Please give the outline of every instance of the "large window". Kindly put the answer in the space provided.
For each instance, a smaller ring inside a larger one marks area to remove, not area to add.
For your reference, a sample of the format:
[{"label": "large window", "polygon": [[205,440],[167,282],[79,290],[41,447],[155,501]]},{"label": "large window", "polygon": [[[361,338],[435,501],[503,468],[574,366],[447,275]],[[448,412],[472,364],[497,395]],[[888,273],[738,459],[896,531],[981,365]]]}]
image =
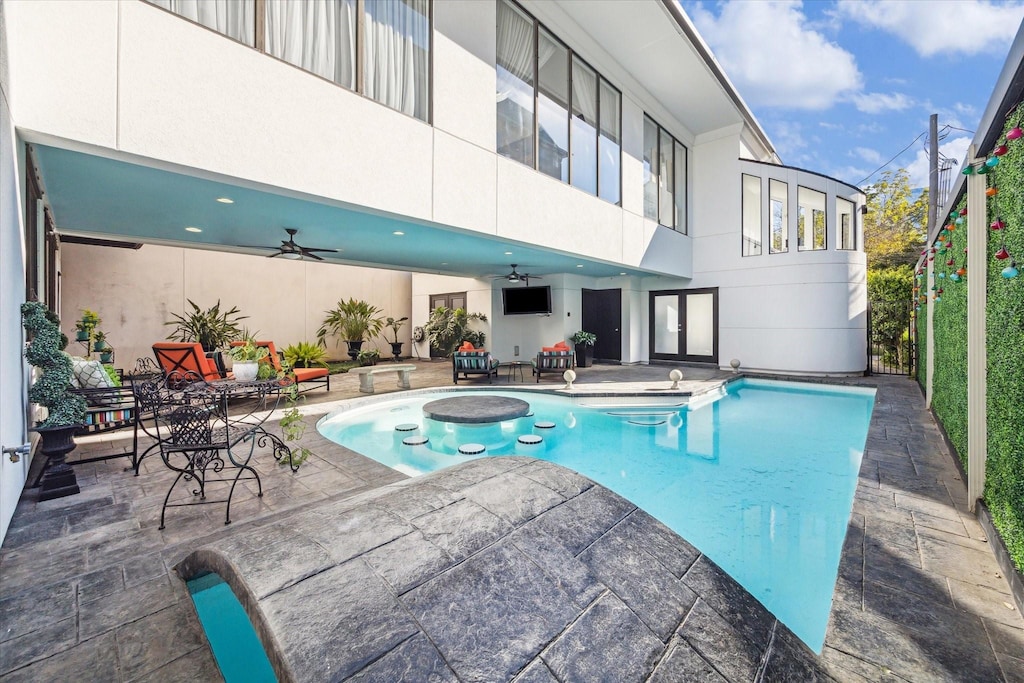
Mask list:
[{"label": "large window", "polygon": [[855,207],[854,203],[836,196],[838,235],[837,234],[838,243],[837,248],[841,250],[856,250]]},{"label": "large window", "polygon": [[347,88],[361,93],[387,106],[424,121],[430,119],[431,0],[148,0],[154,4]]},{"label": "large window", "polygon": [[621,93],[545,28],[511,1],[499,0],[497,8],[497,152],[617,205],[621,199]]},{"label": "large window", "polygon": [[742,256],[753,256],[762,254],[761,232],[762,216],[762,204],[761,177],[742,174]]},{"label": "large window", "polygon": [[817,250],[823,250],[827,248],[826,239],[826,232],[827,228],[825,211],[826,197],[825,193],[798,186],[798,251]]},{"label": "large window", "polygon": [[779,180],[769,179],[770,226],[769,249],[769,254],[788,252],[788,184]]},{"label": "large window", "polygon": [[662,225],[686,234],[686,179],[687,149],[666,131],[645,115],[644,120],[643,162],[644,184],[644,209],[646,217],[656,220]]}]

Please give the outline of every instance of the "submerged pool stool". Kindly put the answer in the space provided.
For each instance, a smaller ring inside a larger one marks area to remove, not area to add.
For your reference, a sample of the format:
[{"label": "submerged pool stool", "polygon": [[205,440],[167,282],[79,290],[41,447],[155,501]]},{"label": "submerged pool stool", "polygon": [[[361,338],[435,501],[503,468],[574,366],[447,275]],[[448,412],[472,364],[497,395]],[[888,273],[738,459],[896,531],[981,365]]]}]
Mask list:
[{"label": "submerged pool stool", "polygon": [[552,429],[556,427],[556,425],[554,422],[546,421],[539,421],[534,423],[534,427],[538,429]]},{"label": "submerged pool stool", "polygon": [[483,444],[473,443],[469,443],[459,446],[458,450],[460,454],[467,455],[478,455],[485,452],[486,448]]},{"label": "submerged pool stool", "polygon": [[419,425],[412,423],[401,423],[403,424],[396,425],[394,429],[399,432],[414,432],[419,429]]},{"label": "submerged pool stool", "polygon": [[408,446],[421,446],[425,445],[429,442],[429,438],[425,436],[410,436],[403,439],[402,444]]}]

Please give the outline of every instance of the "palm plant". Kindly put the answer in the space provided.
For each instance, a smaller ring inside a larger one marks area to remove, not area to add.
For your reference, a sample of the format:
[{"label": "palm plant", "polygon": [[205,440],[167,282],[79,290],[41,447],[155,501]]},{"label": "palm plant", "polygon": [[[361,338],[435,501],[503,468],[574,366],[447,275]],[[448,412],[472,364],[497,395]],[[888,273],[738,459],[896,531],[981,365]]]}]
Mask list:
[{"label": "palm plant", "polygon": [[450,309],[442,306],[435,309],[431,314],[430,321],[423,327],[433,347],[439,350],[444,357],[449,357],[463,340],[472,342],[475,347],[480,348],[484,346],[486,338],[485,332],[469,329],[470,321],[488,322],[485,314],[477,313],[469,313],[463,308]]},{"label": "palm plant", "polygon": [[325,312],[326,316],[317,333],[318,343],[325,348],[327,335],[341,337],[338,341],[343,340],[351,343],[364,341],[368,337],[378,336],[384,324],[384,319],[378,315],[382,310],[364,301],[351,298],[347,301],[340,300],[335,308]]},{"label": "palm plant", "polygon": [[285,360],[288,365],[292,367],[309,368],[316,366],[327,367],[325,350],[319,345],[307,342],[299,342],[298,344],[290,345],[283,350]]},{"label": "palm plant", "polygon": [[205,351],[213,351],[226,347],[229,343],[242,337],[243,332],[238,322],[249,317],[240,314],[239,308],[233,306],[230,310],[221,311],[221,305],[219,299],[213,307],[203,310],[191,300],[187,300],[192,310],[185,315],[172,314],[173,319],[163,324],[175,326],[175,330],[166,338],[183,342],[199,342]]}]

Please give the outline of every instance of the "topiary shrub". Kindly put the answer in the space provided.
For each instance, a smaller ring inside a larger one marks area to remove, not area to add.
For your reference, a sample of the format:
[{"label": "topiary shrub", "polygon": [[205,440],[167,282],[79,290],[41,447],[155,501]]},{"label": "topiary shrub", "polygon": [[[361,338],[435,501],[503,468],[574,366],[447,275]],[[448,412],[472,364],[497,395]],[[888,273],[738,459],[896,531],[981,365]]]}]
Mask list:
[{"label": "topiary shrub", "polygon": [[68,339],[61,333],[58,317],[39,302],[27,302],[20,306],[24,328],[33,337],[25,353],[26,360],[42,371],[27,393],[30,401],[47,408],[49,416],[36,426],[42,428],[74,425],[84,423],[86,403],[83,397],[69,393],[72,371],[72,359],[62,350]]}]

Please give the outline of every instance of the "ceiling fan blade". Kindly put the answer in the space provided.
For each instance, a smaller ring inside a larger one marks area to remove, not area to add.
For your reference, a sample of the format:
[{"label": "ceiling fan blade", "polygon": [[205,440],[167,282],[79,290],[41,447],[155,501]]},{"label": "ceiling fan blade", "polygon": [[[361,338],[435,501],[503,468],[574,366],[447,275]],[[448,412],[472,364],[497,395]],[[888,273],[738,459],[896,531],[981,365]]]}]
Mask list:
[{"label": "ceiling fan blade", "polygon": [[309,251],[304,249],[303,254],[303,255],[318,261],[322,261],[325,260],[321,257],[315,254],[307,252]]},{"label": "ceiling fan blade", "polygon": [[328,252],[339,253],[339,249],[317,248],[311,248],[301,247],[303,252],[309,254],[312,252]]},{"label": "ceiling fan blade", "polygon": [[278,251],[275,253],[267,256],[267,258],[274,258],[282,255],[285,252]]},{"label": "ceiling fan blade", "polygon": [[276,246],[256,245],[233,245],[240,248],[255,249],[269,249],[278,250],[281,248]]}]

